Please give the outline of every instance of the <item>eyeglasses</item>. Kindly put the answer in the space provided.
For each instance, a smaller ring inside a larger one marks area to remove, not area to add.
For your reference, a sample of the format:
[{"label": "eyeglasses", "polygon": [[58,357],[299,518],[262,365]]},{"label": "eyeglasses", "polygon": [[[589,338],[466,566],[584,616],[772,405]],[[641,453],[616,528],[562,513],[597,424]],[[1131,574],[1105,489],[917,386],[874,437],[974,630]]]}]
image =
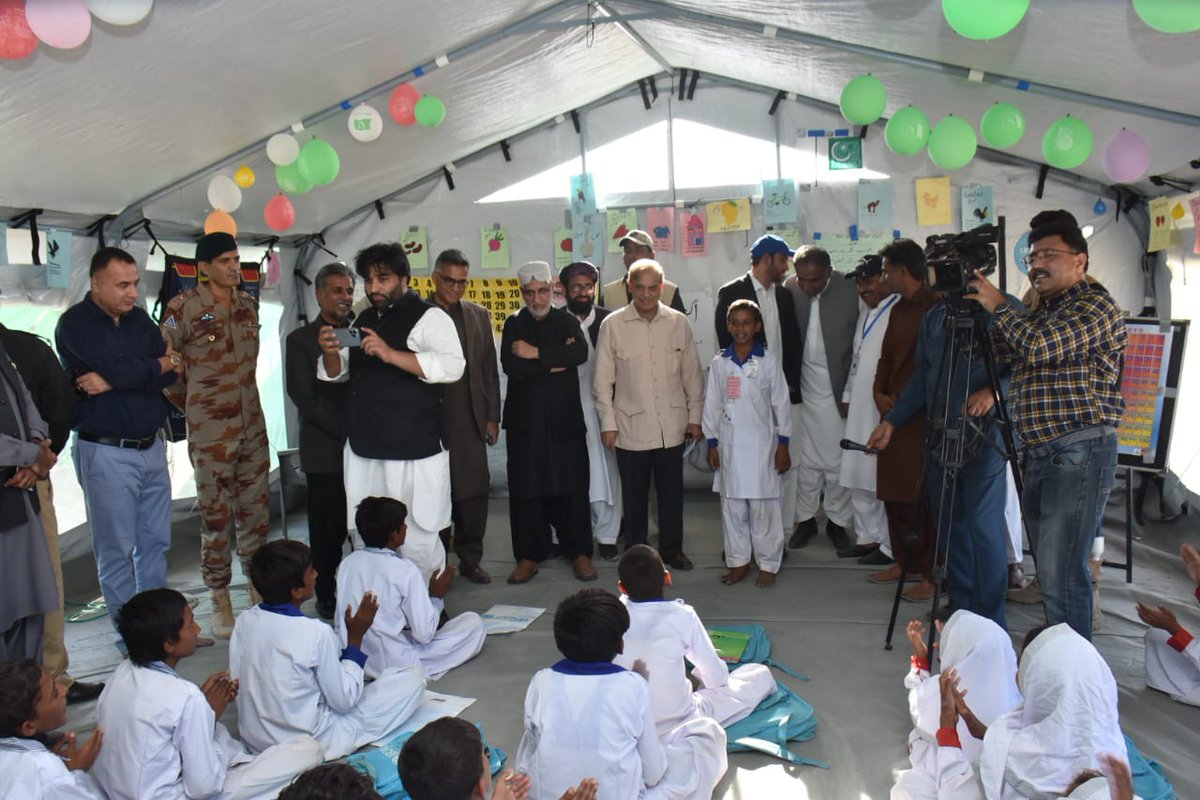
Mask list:
[{"label": "eyeglasses", "polygon": [[443,273],[435,271],[433,274],[439,278],[451,288],[463,288],[467,286],[469,279],[457,279],[449,277]]},{"label": "eyeglasses", "polygon": [[1047,263],[1057,259],[1061,255],[1073,255],[1078,254],[1082,251],[1071,251],[1046,248],[1044,249],[1032,252],[1022,258],[1022,262],[1028,267],[1041,263]]}]

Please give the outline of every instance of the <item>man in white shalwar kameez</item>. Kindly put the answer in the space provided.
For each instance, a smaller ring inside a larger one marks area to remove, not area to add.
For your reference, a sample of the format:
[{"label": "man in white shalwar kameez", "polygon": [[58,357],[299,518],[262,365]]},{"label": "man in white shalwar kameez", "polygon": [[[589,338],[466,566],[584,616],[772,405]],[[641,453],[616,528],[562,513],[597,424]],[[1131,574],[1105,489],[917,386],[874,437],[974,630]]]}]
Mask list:
[{"label": "man in white shalwar kameez", "polygon": [[[1175,701],[1200,707],[1200,643],[1177,620],[1174,613],[1164,606],[1153,608],[1139,603],[1137,609],[1140,618],[1150,626],[1145,635],[1145,668],[1147,685],[1169,695]],[[1200,553],[1191,543],[1181,546],[1181,556],[1189,575],[1196,584],[1195,597],[1200,603]]]},{"label": "man in white shalwar kameez", "polygon": [[588,261],[571,263],[561,270],[559,278],[566,292],[566,308],[578,318],[586,336],[589,359],[578,367],[580,401],[587,429],[586,442],[589,460],[589,499],[593,531],[599,556],[607,561],[617,558],[617,542],[620,530],[622,503],[620,479],[615,451],[604,447],[600,434],[600,422],[592,390],[595,362],[595,348],[601,324],[612,310],[594,304],[594,296],[599,277],[598,269]]},{"label": "man in white shalwar kameez", "polygon": [[[889,293],[882,279],[882,259],[878,256],[866,256],[846,278],[855,280],[859,297],[863,302],[854,337],[852,361],[842,402],[848,406],[844,438],[864,444],[881,419],[873,394],[875,372],[891,310],[900,295]],[[877,465],[874,455],[848,450],[841,453],[840,484],[849,491],[857,540],[856,546],[837,554],[869,560],[863,563],[886,566],[892,558],[884,503],[875,496]]]},{"label": "man in white shalwar kameez", "polygon": [[[463,375],[465,361],[454,323],[443,310],[409,291],[409,265],[401,244],[375,244],[357,253],[355,265],[371,305],[357,317],[352,327],[361,332],[361,347],[342,348],[331,327],[322,328],[320,341],[324,355],[316,366],[319,380],[351,382],[347,407],[347,442],[344,455],[344,476],[349,520],[363,497],[388,496],[401,500],[409,509],[409,535],[402,554],[418,566],[426,580],[444,569],[447,555],[437,533],[451,523],[449,452],[441,438],[441,384],[455,382]],[[356,548],[362,542],[352,533]]]}]

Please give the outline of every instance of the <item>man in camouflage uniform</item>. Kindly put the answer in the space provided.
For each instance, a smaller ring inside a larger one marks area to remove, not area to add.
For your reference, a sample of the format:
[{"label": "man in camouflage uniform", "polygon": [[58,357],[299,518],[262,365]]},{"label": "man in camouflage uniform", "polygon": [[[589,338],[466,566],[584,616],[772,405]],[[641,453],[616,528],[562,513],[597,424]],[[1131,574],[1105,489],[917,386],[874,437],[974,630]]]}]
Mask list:
[{"label": "man in camouflage uniform", "polygon": [[[266,428],[255,379],[260,330],[256,299],[239,290],[241,271],[237,241],[227,233],[206,234],[196,245],[198,271],[209,280],[175,296],[168,304],[160,326],[169,346],[182,355],[184,403],[177,402],[186,414],[190,457],[193,466],[202,524],[202,578],[213,594],[213,635],[222,639],[230,637],[234,621],[228,588],[231,578],[230,536],[236,529],[238,554],[246,575],[250,557],[266,540],[269,525],[268,486],[269,455]],[[251,586],[251,602],[259,601]]]}]

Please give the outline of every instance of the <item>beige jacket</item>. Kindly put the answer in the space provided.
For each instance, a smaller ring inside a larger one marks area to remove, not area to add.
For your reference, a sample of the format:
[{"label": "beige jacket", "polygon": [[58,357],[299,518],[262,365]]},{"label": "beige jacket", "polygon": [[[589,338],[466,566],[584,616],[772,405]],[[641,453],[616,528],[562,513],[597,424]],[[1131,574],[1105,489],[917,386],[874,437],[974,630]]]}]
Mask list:
[{"label": "beige jacket", "polygon": [[693,335],[686,316],[660,303],[655,316],[649,321],[642,319],[632,303],[615,311],[602,322],[596,347],[593,392],[602,431],[617,431],[617,448],[637,451],[674,447],[683,443],[687,424],[700,424],[703,406],[704,379]]}]

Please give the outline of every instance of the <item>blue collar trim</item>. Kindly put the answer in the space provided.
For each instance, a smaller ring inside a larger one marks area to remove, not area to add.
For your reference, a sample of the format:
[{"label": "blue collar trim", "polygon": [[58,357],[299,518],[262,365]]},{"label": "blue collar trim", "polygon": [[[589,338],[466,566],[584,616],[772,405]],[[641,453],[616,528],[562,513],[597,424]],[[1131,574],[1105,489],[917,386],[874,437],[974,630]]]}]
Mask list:
[{"label": "blue collar trim", "polygon": [[292,617],[301,617],[305,616],[299,608],[292,603],[274,604],[264,602],[259,604],[259,608],[265,611]]},{"label": "blue collar trim", "polygon": [[611,661],[595,662],[579,662],[568,659],[563,659],[550,667],[553,671],[569,675],[601,675],[614,674],[627,671],[624,668]]},{"label": "blue collar trim", "polygon": [[745,361],[739,361],[737,357],[734,345],[732,343],[722,351],[722,357],[731,359],[736,365],[741,366],[748,362],[752,358],[757,357],[762,358],[765,353],[765,349],[761,343],[756,340],[754,340],[751,350]]}]

